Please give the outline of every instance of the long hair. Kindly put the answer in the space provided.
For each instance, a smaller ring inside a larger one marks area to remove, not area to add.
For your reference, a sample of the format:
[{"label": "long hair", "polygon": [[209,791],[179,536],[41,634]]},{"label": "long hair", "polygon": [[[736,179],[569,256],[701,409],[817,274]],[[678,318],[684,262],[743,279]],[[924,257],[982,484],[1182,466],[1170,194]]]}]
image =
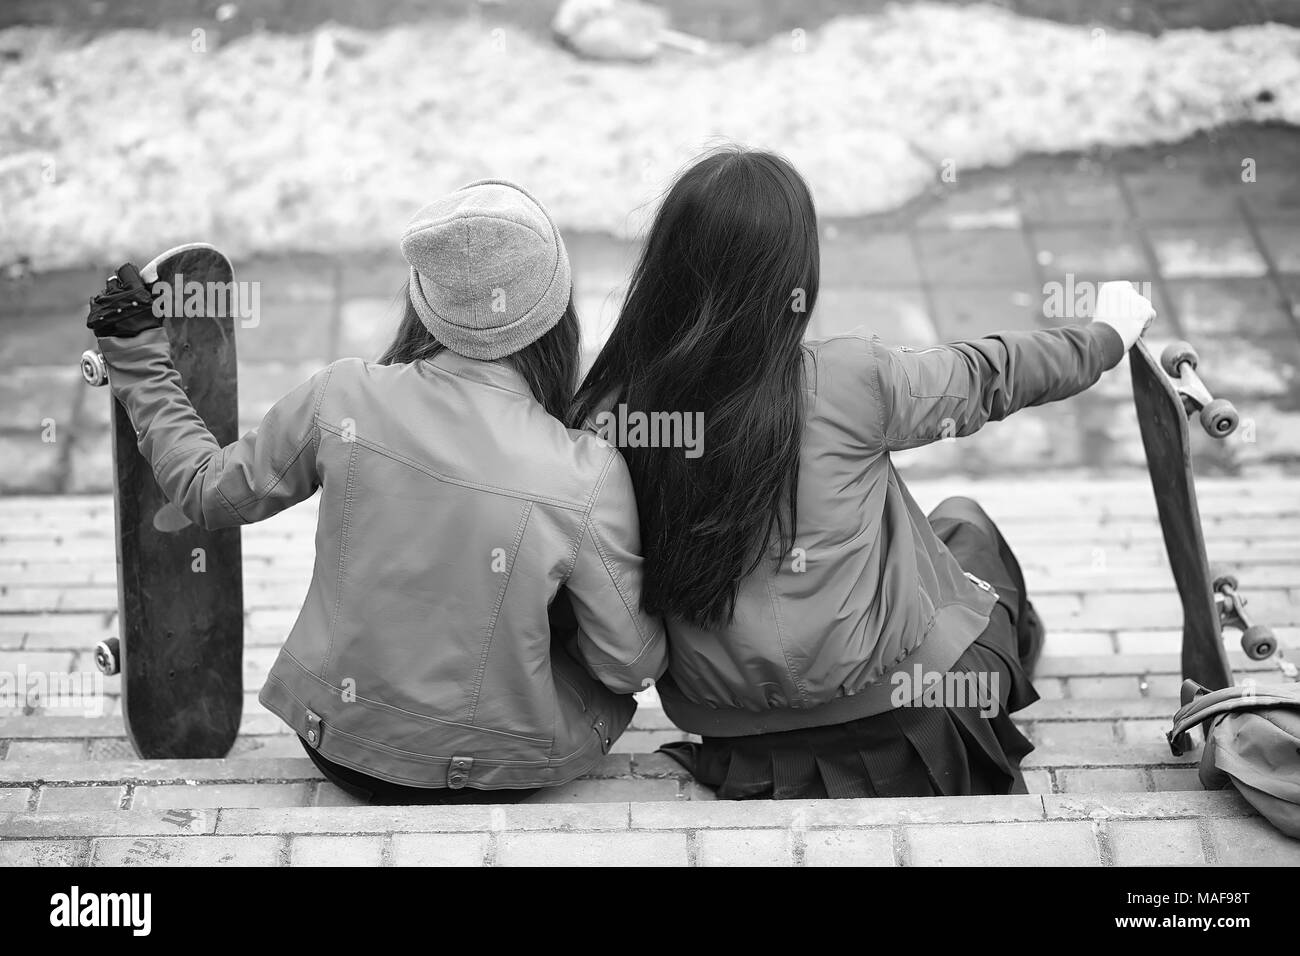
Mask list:
[{"label": "long hair", "polygon": [[626,413],[703,413],[703,454],[689,459],[680,448],[623,447],[638,499],[645,564],[643,609],[714,630],[732,621],[740,582],[757,568],[773,545],[787,553],[795,535],[798,471],[804,415],[803,337],[816,299],[819,277],[818,229],[812,198],[804,181],[787,161],[771,153],[733,148],[706,156],[685,171],[671,187],[653,220],[617,323],[578,392],[570,422],[575,427],[611,406],[624,405]]},{"label": "long hair", "polygon": [[[537,401],[555,418],[565,421],[572,402],[580,364],[580,324],[571,295],[566,309],[555,326],[531,344],[501,359],[514,368],[524,379]],[[424,325],[411,302],[408,282],[402,293],[405,303],[404,311],[394,338],[378,361],[384,365],[403,364],[432,358],[445,348]]]}]

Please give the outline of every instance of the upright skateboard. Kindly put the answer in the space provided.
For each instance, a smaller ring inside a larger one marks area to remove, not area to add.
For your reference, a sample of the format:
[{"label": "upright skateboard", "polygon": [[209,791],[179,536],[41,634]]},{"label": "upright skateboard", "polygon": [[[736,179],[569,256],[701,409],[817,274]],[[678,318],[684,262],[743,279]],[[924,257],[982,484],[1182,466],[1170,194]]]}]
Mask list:
[{"label": "upright skateboard", "polygon": [[[243,616],[241,542],[238,528],[205,531],[190,523],[157,486],[150,463],[138,452],[136,432],[123,406],[112,401],[112,427],[120,637],[101,642],[95,651],[96,663],[105,674],[121,673],[122,709],[128,736],[143,759],[225,757],[238,734],[243,699],[242,676]],[[227,258],[210,245],[192,242],[164,252],[140,270],[143,280],[155,289],[163,282],[178,290],[202,290],[203,307],[195,310],[196,296],[165,320],[173,361],[189,399],[217,441],[224,445],[236,440],[238,427],[236,348],[230,306],[234,290],[232,268]],[[108,373],[102,356],[93,349],[82,354],[82,375],[91,386],[107,385]]]},{"label": "upright skateboard", "polygon": [[1208,435],[1221,440],[1234,432],[1240,419],[1229,401],[1213,398],[1196,372],[1198,357],[1186,342],[1173,343],[1164,350],[1158,365],[1143,342],[1139,340],[1129,351],[1134,400],[1167,553],[1183,610],[1182,675],[1212,691],[1232,685],[1232,675],[1222,640],[1222,626],[1242,629],[1241,647],[1251,659],[1265,659],[1275,652],[1277,644],[1269,628],[1250,622],[1235,576],[1208,563],[1195,491],[1190,450],[1188,418],[1196,413]]}]

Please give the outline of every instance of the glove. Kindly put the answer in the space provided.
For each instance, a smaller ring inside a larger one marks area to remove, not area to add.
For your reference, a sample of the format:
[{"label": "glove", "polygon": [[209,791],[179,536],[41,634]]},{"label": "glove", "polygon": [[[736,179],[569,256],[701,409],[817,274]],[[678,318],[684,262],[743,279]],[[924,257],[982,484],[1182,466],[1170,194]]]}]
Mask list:
[{"label": "glove", "polygon": [[162,318],[154,313],[152,291],[144,282],[135,266],[128,262],[117,269],[116,273],[109,277],[104,291],[90,300],[90,309],[86,326],[98,337],[132,337],[144,331],[163,326]]},{"label": "glove", "polygon": [[1103,283],[1098,292],[1092,321],[1105,323],[1113,327],[1121,337],[1126,351],[1144,334],[1155,316],[1155,311],[1150,301],[1136,291],[1130,282],[1115,281]]}]

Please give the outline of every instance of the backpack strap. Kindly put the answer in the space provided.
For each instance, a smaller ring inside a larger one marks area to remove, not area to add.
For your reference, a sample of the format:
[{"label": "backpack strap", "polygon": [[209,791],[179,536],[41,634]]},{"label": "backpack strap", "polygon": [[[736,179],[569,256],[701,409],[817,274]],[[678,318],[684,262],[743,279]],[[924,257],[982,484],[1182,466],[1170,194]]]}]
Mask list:
[{"label": "backpack strap", "polygon": [[1191,679],[1184,681],[1181,690],[1182,705],[1173,718],[1173,728],[1166,734],[1173,754],[1178,757],[1193,747],[1188,731],[1201,724],[1226,713],[1265,706],[1279,706],[1300,707],[1300,697],[1290,689],[1296,686],[1260,688],[1250,684],[1234,686],[1211,692]]}]

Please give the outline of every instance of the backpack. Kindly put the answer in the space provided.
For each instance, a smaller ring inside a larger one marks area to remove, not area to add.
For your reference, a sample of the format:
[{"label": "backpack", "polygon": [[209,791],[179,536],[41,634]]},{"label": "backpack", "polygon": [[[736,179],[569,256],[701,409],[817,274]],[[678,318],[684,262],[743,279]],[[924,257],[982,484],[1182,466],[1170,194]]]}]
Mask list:
[{"label": "backpack", "polygon": [[1207,790],[1225,789],[1231,782],[1250,804],[1284,834],[1300,839],[1300,682],[1257,687],[1251,682],[1209,693],[1193,680],[1183,681],[1180,708],[1174,716],[1173,728],[1167,735],[1174,756],[1180,756],[1194,746],[1188,731],[1204,722],[1206,741],[1199,768],[1199,780]]}]

